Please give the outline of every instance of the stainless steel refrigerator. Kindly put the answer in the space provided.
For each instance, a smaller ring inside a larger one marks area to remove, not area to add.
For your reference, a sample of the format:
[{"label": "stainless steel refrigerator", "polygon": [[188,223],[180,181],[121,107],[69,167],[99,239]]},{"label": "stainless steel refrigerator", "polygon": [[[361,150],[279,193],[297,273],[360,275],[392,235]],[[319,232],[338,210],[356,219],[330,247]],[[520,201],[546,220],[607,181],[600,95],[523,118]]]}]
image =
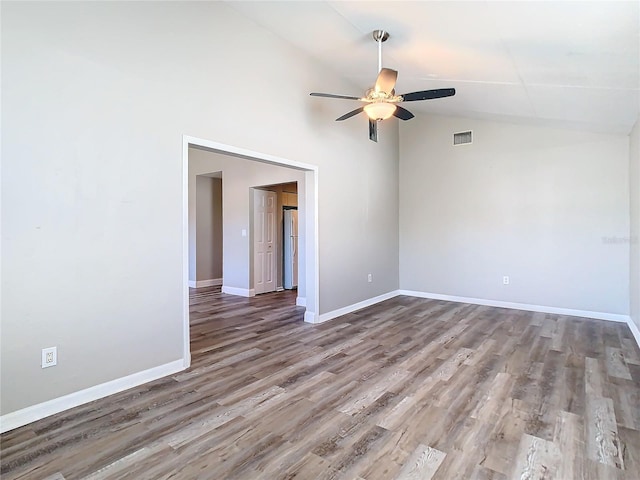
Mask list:
[{"label": "stainless steel refrigerator", "polygon": [[298,214],[297,209],[284,209],[284,280],[283,284],[285,289],[292,289],[297,287],[298,283]]}]

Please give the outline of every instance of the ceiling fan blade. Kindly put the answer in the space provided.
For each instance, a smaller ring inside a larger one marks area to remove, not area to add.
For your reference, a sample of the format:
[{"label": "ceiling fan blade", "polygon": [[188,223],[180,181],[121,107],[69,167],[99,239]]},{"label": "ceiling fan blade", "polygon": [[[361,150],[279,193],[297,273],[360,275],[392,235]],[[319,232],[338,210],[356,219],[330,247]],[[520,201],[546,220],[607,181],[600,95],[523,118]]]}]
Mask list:
[{"label": "ceiling fan blade", "polygon": [[452,96],[456,93],[454,88],[449,88],[445,89],[438,89],[421,91],[413,92],[401,95],[403,97],[403,101],[416,101],[441,98]]},{"label": "ceiling fan blade", "polygon": [[378,92],[392,93],[396,83],[398,72],[394,70],[386,68],[382,68],[376,80],[375,89]]},{"label": "ceiling fan blade", "polygon": [[369,119],[369,139],[375,142],[377,142],[377,121],[376,121]]},{"label": "ceiling fan blade", "polygon": [[354,100],[361,100],[361,97],[350,96],[333,94],[321,93],[314,92],[309,94],[312,96],[322,97],[333,98],[345,99]]},{"label": "ceiling fan blade", "polygon": [[336,121],[340,121],[345,120],[354,116],[364,111],[364,107],[359,107],[359,108],[349,112],[340,117],[336,119]]},{"label": "ceiling fan blade", "polygon": [[396,105],[396,109],[393,115],[398,118],[402,120],[408,120],[412,118],[414,118],[414,114],[398,105]]}]

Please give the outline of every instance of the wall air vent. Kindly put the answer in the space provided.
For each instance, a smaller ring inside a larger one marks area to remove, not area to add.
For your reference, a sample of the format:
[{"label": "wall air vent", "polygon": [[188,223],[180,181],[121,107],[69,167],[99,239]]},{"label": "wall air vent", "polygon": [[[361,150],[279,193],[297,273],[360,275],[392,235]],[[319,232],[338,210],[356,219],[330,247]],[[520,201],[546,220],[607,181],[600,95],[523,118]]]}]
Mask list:
[{"label": "wall air vent", "polygon": [[454,133],[453,138],[453,145],[455,146],[467,144],[471,144],[472,142],[472,131],[464,131],[466,132],[462,132]]}]

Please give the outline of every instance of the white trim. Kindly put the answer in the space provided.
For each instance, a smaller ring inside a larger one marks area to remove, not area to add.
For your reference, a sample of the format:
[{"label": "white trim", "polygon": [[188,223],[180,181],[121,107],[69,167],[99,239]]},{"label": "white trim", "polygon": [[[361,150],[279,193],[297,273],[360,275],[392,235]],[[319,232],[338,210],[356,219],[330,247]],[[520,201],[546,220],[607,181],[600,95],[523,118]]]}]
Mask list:
[{"label": "white trim", "polygon": [[183,259],[182,271],[183,283],[182,301],[183,319],[183,360],[185,369],[189,367],[191,363],[190,342],[189,302],[189,202],[189,172],[188,165],[189,145],[183,138],[182,153],[182,208],[183,214],[182,225],[183,233],[182,237]]},{"label": "white trim", "polygon": [[0,417],[0,434],[72,408],[152,381],[176,373],[185,369],[183,358],[175,361],[139,372],[66,395],[7,414]]},{"label": "white trim", "polygon": [[183,142],[187,144],[187,150],[189,144],[197,146],[201,146],[216,150],[224,154],[251,160],[256,160],[277,165],[290,167],[302,170],[317,171],[318,167],[315,165],[290,160],[272,155],[254,151],[230,145],[190,136],[183,134]]},{"label": "white trim", "polygon": [[564,315],[598,319],[619,322],[628,323],[630,319],[629,315],[613,314],[614,313],[587,311],[556,307],[535,305],[474,298],[447,295],[407,290],[399,290],[399,295],[403,295],[416,297],[457,302],[495,307],[529,311]]},{"label": "white trim", "polygon": [[316,322],[316,314],[313,312],[309,311],[305,311],[304,316],[304,322],[314,324],[320,322]]},{"label": "white trim", "polygon": [[640,330],[631,317],[629,317],[627,321],[627,323],[633,335],[638,346],[639,348],[640,346]]},{"label": "white trim", "polygon": [[395,290],[375,297],[373,297],[354,304],[321,314],[316,321],[311,323],[322,323],[340,316],[345,315],[392,298],[399,295],[399,291]]},{"label": "white trim", "polygon": [[296,297],[296,306],[299,306],[306,307],[306,297]]},{"label": "white trim", "polygon": [[221,289],[222,293],[240,296],[245,297],[251,297],[255,296],[255,289],[249,289],[227,286],[223,285]]},{"label": "white trim", "polygon": [[224,283],[222,278],[218,278],[216,279],[201,280],[195,281],[189,280],[189,287],[193,288],[197,288],[213,286],[220,286]]},{"label": "white trim", "polygon": [[[189,251],[188,240],[189,236],[188,213],[188,167],[189,145],[208,148],[222,154],[282,166],[299,169],[305,171],[305,224],[308,228],[313,230],[313,235],[305,235],[306,249],[306,285],[307,299],[310,303],[305,314],[305,321],[315,320],[319,306],[319,250],[318,225],[319,221],[318,208],[318,195],[319,189],[318,166],[301,162],[294,161],[268,154],[262,153],[187,135],[182,135],[183,205],[183,320],[184,358],[185,366],[189,366],[190,362],[189,299],[188,295],[189,281]],[[245,296],[255,296],[255,290],[237,289],[233,293],[230,287],[226,287],[226,293],[238,294]],[[308,194],[311,189],[313,194]]]},{"label": "white trim", "polygon": [[[317,169],[313,172],[308,172],[305,176],[305,215],[307,215],[305,223],[313,226],[312,245],[313,247],[311,253],[309,250],[309,240],[307,240],[306,249],[306,262],[305,269],[307,273],[306,295],[313,303],[309,317],[316,321],[320,314],[320,291],[319,287],[320,283],[319,261],[319,172]],[[308,203],[309,199],[308,191],[310,183],[313,183],[313,222],[309,223],[308,215],[309,211]],[[309,283],[313,285],[313,290],[309,290]],[[309,259],[313,259],[313,265],[310,265]],[[308,282],[310,277],[313,282]],[[307,316],[305,311],[305,322]],[[310,309],[307,305],[305,308]],[[308,238],[308,234],[304,235]]]}]

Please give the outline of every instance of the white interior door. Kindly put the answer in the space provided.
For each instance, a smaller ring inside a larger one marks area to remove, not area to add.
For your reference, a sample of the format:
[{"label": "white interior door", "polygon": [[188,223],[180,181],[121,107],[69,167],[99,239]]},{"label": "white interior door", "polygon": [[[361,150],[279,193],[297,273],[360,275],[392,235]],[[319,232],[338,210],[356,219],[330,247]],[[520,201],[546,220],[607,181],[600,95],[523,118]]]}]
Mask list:
[{"label": "white interior door", "polygon": [[276,193],[273,192],[254,189],[254,226],[253,224],[254,241],[253,245],[254,251],[254,288],[256,294],[270,292],[276,290],[276,240],[275,236],[276,230]]}]

